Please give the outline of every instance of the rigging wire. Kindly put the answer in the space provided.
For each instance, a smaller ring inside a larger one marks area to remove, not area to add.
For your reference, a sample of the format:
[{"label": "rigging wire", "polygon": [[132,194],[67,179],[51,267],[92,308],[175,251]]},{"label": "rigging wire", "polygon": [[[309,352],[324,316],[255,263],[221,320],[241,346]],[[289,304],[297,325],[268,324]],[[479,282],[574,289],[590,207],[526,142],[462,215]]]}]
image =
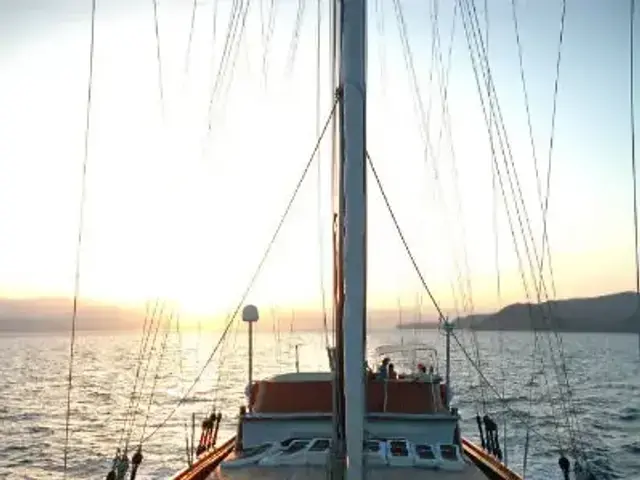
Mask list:
[{"label": "rigging wire", "polygon": [[[502,308],[500,264],[498,203],[499,199],[497,190],[496,173],[496,167],[490,154],[490,162],[492,181],[492,222],[494,242],[494,259],[496,278],[496,297],[498,308]],[[500,370],[502,385],[502,396],[506,398],[506,381],[505,366],[504,343],[504,331],[500,329],[498,335],[500,366]],[[486,35],[485,43],[488,58],[490,51],[490,20],[488,0],[484,0],[485,33]],[[504,463],[508,466],[508,441],[506,412],[504,409],[502,413]],[[490,134],[489,141],[493,145],[493,122],[491,121],[489,125]],[[487,84],[487,91],[491,86]],[[492,145],[491,151],[495,150]]]},{"label": "rigging wire", "polygon": [[[576,436],[576,432],[579,432],[579,423],[576,417],[575,412],[571,407],[572,400],[572,395],[566,370],[566,364],[563,351],[562,340],[557,332],[550,323],[550,311],[545,314],[542,304],[540,308],[544,320],[548,323],[555,336],[558,345],[561,367],[559,367],[555,359],[555,354],[551,340],[549,335],[547,335],[550,356],[554,369],[558,386],[560,390],[560,403],[563,410],[567,424],[567,429],[573,445],[575,454]],[[513,169],[517,190],[520,196],[525,223],[528,228],[532,243],[533,252],[536,259],[536,264],[539,264],[537,252],[531,231],[531,229],[519,184],[518,177],[513,164],[513,158],[505,131],[506,152],[509,154],[509,159]],[[540,284],[534,281],[534,285],[539,303],[543,295],[549,299],[544,280],[544,274],[540,279]],[[495,101],[496,112],[492,111],[494,115],[497,113],[497,117],[503,130],[505,129],[499,104]],[[483,68],[483,75],[492,76],[487,64],[485,72]],[[472,21],[475,20],[475,27],[477,30],[477,14],[471,15]],[[532,272],[532,276],[535,275],[530,256],[529,261]],[[472,1],[468,9],[473,9],[475,14],[475,6]],[[476,38],[476,43],[479,43],[478,49],[482,49],[482,43]],[[516,212],[519,218],[519,209],[516,203]],[[564,374],[563,384],[561,384],[561,373]],[[528,252],[528,242],[525,241],[525,247]],[[499,137],[501,141],[501,148],[504,149],[502,143],[503,139]],[[496,89],[492,81],[491,83],[492,89]],[[503,153],[506,161],[506,154],[503,149]],[[566,395],[562,388],[563,386],[566,390]]]},{"label": "rigging wire", "polygon": [[[236,48],[232,58],[230,68],[225,69],[225,74],[229,76],[226,82],[225,91],[223,96],[222,111],[225,111],[226,103],[229,97],[229,93],[233,84],[233,80],[236,70],[236,66],[240,51],[240,47],[242,43],[246,38],[244,34],[246,27],[246,23],[251,4],[250,0],[247,0],[244,6],[244,10],[241,14],[241,18],[239,28],[238,39],[235,45]],[[244,53],[248,55],[248,51],[246,49]],[[247,62],[249,61],[247,56]]]},{"label": "rigging wire", "polygon": [[[543,199],[542,189],[539,170],[539,164],[537,150],[535,144],[528,91],[527,85],[525,77],[523,51],[517,13],[516,0],[512,0],[512,15],[518,55],[520,77],[527,120],[529,138],[531,147],[538,198],[543,219],[546,226],[546,210],[548,210],[548,186],[546,192],[546,199]],[[542,256],[540,264],[540,272],[543,272],[544,254],[548,256],[549,273],[553,298],[556,298],[556,290],[551,258],[550,244],[548,240],[548,231],[543,227],[542,244]],[[556,86],[553,101],[553,106],[551,138],[555,129],[555,113],[557,94],[557,83],[559,76],[559,71],[565,14],[563,12],[561,21],[561,32],[558,47],[556,78],[555,82]],[[549,164],[551,161],[551,152],[552,148],[550,148],[549,159]],[[548,168],[547,175],[549,176],[550,168]],[[563,11],[566,5],[566,1],[563,7]],[[551,146],[554,140],[550,140]],[[549,177],[546,185],[549,185]]]},{"label": "rigging wire", "polygon": [[219,352],[219,360],[218,367],[215,378],[215,386],[213,398],[211,404],[211,412],[215,412],[218,401],[218,393],[223,390],[231,373],[223,368],[227,357],[226,351],[229,346],[231,351],[236,351],[237,340],[240,327],[240,323],[236,322],[233,333],[229,334],[223,340]]},{"label": "rigging wire", "polygon": [[[263,61],[264,63],[264,55],[266,42],[265,41],[266,34],[265,21],[264,0],[258,0],[259,6],[260,28],[260,36],[262,47]],[[267,86],[267,78],[266,71],[263,67],[262,73],[265,90]]]},{"label": "rigging wire", "polygon": [[[184,360],[183,341],[181,329],[180,325],[181,323],[181,316],[179,312],[176,315],[176,328],[175,330],[177,345],[178,363],[180,379],[180,384],[182,384],[182,380],[184,377]],[[196,356],[196,365],[198,365],[198,359]]]},{"label": "rigging wire", "polygon": [[[524,201],[507,134],[492,78],[491,70],[486,57],[486,51],[480,30],[474,2],[460,0],[462,5],[467,5],[468,22],[463,16],[463,22],[471,56],[479,95],[485,116],[485,123],[489,124],[489,118],[494,118],[497,128],[498,142],[502,155],[509,187],[513,198],[516,215],[524,240],[524,248],[531,271],[534,272],[531,249],[536,260],[535,264],[539,264],[535,244],[530,247],[527,238],[533,239],[529,218]],[[487,95],[487,102],[490,115],[487,115],[484,99],[482,95],[482,86],[490,85],[491,94]],[[478,74],[478,62],[481,71],[484,82],[480,81]],[[514,172],[510,176],[510,169]],[[474,46],[477,52],[472,51]],[[480,58],[475,58],[474,53]]]},{"label": "rigging wire", "polygon": [[[633,183],[633,211],[634,233],[634,243],[636,270],[635,275],[637,300],[636,315],[640,310],[640,259],[638,225],[637,186],[637,172],[635,150],[636,150],[635,133],[635,108],[634,87],[635,73],[634,50],[634,31],[635,9],[635,0],[630,0],[630,55],[629,59],[630,69],[630,89],[629,93],[630,99],[630,120],[631,160]],[[640,331],[639,333],[639,352],[640,350]]]},{"label": "rigging wire", "polygon": [[[137,412],[142,396],[142,391],[144,387],[148,370],[152,355],[159,326],[162,318],[157,319],[158,321],[154,331],[153,340],[148,352],[147,349],[149,340],[158,309],[158,300],[156,300],[152,315],[149,323],[148,310],[149,303],[147,301],[147,307],[143,326],[143,330],[134,383],[128,407],[125,413],[124,425],[119,443],[121,444],[124,437],[124,450],[126,453],[135,424]],[[158,78],[158,89],[162,120],[165,121],[165,101],[163,75],[161,43],[160,36],[158,5],[157,0],[152,0],[153,8],[153,18],[156,49],[157,72]],[[191,23],[191,29],[189,38],[188,51],[190,49],[195,19],[196,2],[194,0]],[[136,393],[140,377],[141,366],[144,361],[145,354],[147,354],[146,365],[142,378],[136,401]],[[189,51],[186,56],[185,73],[188,68]],[[164,309],[164,302],[159,311],[160,318]],[[127,425],[129,428],[127,432]]]},{"label": "rigging wire", "polygon": [[[438,157],[434,154],[435,150],[431,142],[427,115],[421,93],[420,89],[414,61],[413,54],[408,37],[408,33],[402,6],[399,0],[394,0],[394,7],[398,29],[402,45],[405,67],[408,73],[410,86],[413,90],[414,100],[414,107],[421,125],[420,132],[423,138],[424,146],[424,159],[425,165],[429,164],[428,159],[431,158],[431,164],[433,171],[434,181],[436,186],[435,191],[435,199],[442,201],[444,213],[443,220],[446,226],[446,230],[451,236],[451,228],[448,222],[450,216],[446,213],[448,210],[444,194],[439,180],[440,176],[438,166]],[[458,273],[458,277],[465,308],[469,306],[467,301],[469,296],[465,295],[460,266],[457,261],[457,257],[453,253],[454,265]],[[453,240],[451,243],[453,248]]]},{"label": "rigging wire", "polygon": [[[395,215],[385,191],[381,180],[376,170],[368,150],[366,156],[373,175],[395,227],[399,235],[408,256],[421,282],[423,287],[429,296],[435,309],[439,315],[439,320],[441,324],[445,321],[441,308],[435,298],[432,294],[416,261],[405,239],[404,235]],[[524,416],[519,412],[508,406],[507,401],[500,393],[496,387],[489,381],[482,371],[480,367],[474,360],[456,334],[452,331],[451,334],[467,359],[478,373],[483,382],[493,391],[497,399],[502,402],[509,411],[511,415],[528,428],[542,440],[551,445],[559,447],[561,445],[546,437],[541,433],[534,429]]]},{"label": "rigging wire", "polygon": [[159,27],[158,9],[157,0],[152,0],[153,6],[153,10],[154,26],[156,45],[158,84],[160,100],[163,119],[165,114],[164,90],[163,81],[163,73],[162,64],[161,49]]},{"label": "rigging wire", "polygon": [[283,214],[251,278],[247,287],[243,293],[232,314],[227,317],[226,324],[220,337],[206,361],[185,393],[178,401],[172,411],[155,427],[153,431],[142,440],[141,444],[147,441],[152,437],[169,421],[192,392],[216,354],[235,321],[240,310],[251,290],[261,271],[289,213],[300,189],[312,164],[322,140],[332,120],[339,102],[339,97],[337,94],[330,112],[321,132],[321,136],[317,140],[313,150],[298,182],[296,185]]},{"label": "rigging wire", "polygon": [[426,116],[427,124],[430,124],[433,99],[432,90],[434,74],[436,69],[434,66],[436,62],[436,51],[440,52],[440,36],[438,27],[439,7],[438,0],[431,0],[430,16],[432,33],[431,37],[431,54],[429,72],[427,85],[427,89],[429,93]]},{"label": "rigging wire", "polygon": [[269,5],[269,9],[267,19],[267,28],[263,40],[264,46],[262,64],[263,76],[266,83],[267,77],[268,57],[269,53],[269,49],[275,26],[276,10],[276,0],[271,0]]},{"label": "rigging wire", "polygon": [[210,61],[210,69],[211,75],[213,75],[215,62],[214,63],[215,55],[215,50],[217,43],[218,20],[219,0],[213,0],[212,17],[212,26],[211,45],[212,45]]},{"label": "rigging wire", "polygon": [[385,34],[384,9],[384,3],[380,0],[374,0],[374,8],[376,19],[376,25],[378,36],[381,40],[378,44],[378,51],[380,68],[381,92],[383,99],[386,97],[386,63]]},{"label": "rigging wire", "polygon": [[[442,49],[439,43],[436,49],[438,55],[437,60],[443,71],[439,74],[441,81],[441,93],[442,105],[441,116],[443,120],[439,126],[438,137],[435,149],[435,157],[440,158],[441,147],[443,136],[446,130],[448,137],[451,160],[451,173],[454,180],[454,186],[456,197],[459,201],[460,193],[457,164],[452,131],[450,114],[448,106],[449,83],[453,46],[458,14],[458,4],[453,4],[452,23],[450,31],[446,67],[442,57]],[[452,257],[463,311],[473,314],[473,301],[471,292],[466,293],[465,288],[470,285],[468,263],[465,257],[465,263],[467,274],[465,283],[463,279],[462,269],[454,252]],[[453,281],[450,283],[456,316],[460,316],[458,293]],[[432,22],[436,40],[441,41],[436,16],[432,10]],[[466,232],[463,224],[461,233],[463,254],[466,255]],[[457,215],[462,217],[461,204],[456,202]],[[450,231],[447,220],[449,216],[445,214],[445,223]]]},{"label": "rigging wire", "polygon": [[[325,349],[329,347],[328,321],[325,282],[324,277],[325,272],[324,265],[324,234],[322,214],[322,172],[321,149],[317,148],[317,204],[318,226],[319,266],[319,284],[321,292],[321,298],[323,327],[325,339]],[[315,131],[316,137],[320,137],[321,120],[320,116],[321,100],[321,43],[322,37],[321,33],[322,21],[322,0],[317,0],[316,64],[316,108]]]},{"label": "rigging wire", "polygon": [[[333,300],[332,316],[331,320],[334,340],[337,348],[340,341],[335,333],[337,328],[338,317],[341,313],[341,301],[338,295],[338,285],[342,281],[336,266],[338,260],[337,256],[341,248],[342,235],[338,235],[338,229],[337,221],[341,204],[338,193],[340,186],[341,165],[339,161],[339,143],[338,139],[339,123],[335,115],[331,122],[331,201],[332,229],[331,233],[333,266],[332,273],[333,283],[331,292]],[[341,51],[340,44],[341,40],[338,34],[338,24],[340,16],[340,3],[329,0],[329,37],[330,41],[328,62],[329,80],[331,91],[338,91],[340,82],[338,76],[338,63]],[[341,421],[336,420],[341,418],[341,412],[337,412],[334,428],[340,429]]]},{"label": "rigging wire", "polygon": [[[436,156],[440,156],[440,146],[445,127],[448,136],[451,159],[451,174],[453,178],[453,182],[456,201],[455,206],[457,216],[463,218],[457,162],[457,156],[455,152],[451,118],[448,99],[449,93],[449,83],[452,61],[452,53],[458,15],[458,4],[454,3],[453,8],[452,21],[447,58],[446,70],[442,58],[442,49],[438,46],[438,61],[443,69],[442,75],[444,79],[442,87],[442,108],[441,115],[444,121],[440,126],[437,144]],[[464,222],[461,222],[461,231],[460,231],[464,273],[455,255],[454,261],[464,307],[469,313],[475,313],[467,247],[467,234]],[[436,22],[436,39],[439,40],[438,27]]]},{"label": "rigging wire", "polygon": [[156,367],[148,403],[145,418],[140,437],[140,445],[141,445],[146,431],[151,412],[151,408],[155,395],[158,380],[160,376],[160,371],[165,355],[167,343],[171,329],[171,326],[175,313],[173,313],[167,317],[164,336],[160,350],[159,358],[156,364]]},{"label": "rigging wire", "polygon": [[[471,47],[476,46],[478,51],[478,55],[483,58],[482,72],[483,76],[489,78],[491,87],[494,93],[489,99],[490,113],[496,117],[498,124],[502,130],[502,135],[498,129],[498,138],[508,176],[509,186],[514,197],[517,191],[520,203],[514,203],[516,214],[524,241],[524,246],[532,276],[536,275],[533,265],[528,239],[532,242],[531,248],[536,261],[536,266],[539,264],[537,251],[533,237],[529,220],[523,198],[518,177],[512,155],[509,141],[507,137],[501,110],[495,94],[495,87],[491,79],[491,72],[486,59],[486,54],[481,37],[478,33],[479,29],[477,15],[473,2],[467,2],[468,14],[470,18],[472,31],[469,33],[468,25],[465,21],[465,29],[472,56],[472,62],[474,66],[474,72],[479,91],[481,90],[481,85],[477,76],[477,68]],[[542,277],[540,285],[534,280],[534,286],[539,303],[543,295],[548,298],[546,285]],[[567,428],[571,432],[571,413],[567,408],[567,398],[562,394],[560,400],[568,423]],[[551,357],[559,387],[560,387],[560,375],[558,366],[555,360],[555,355],[549,338],[548,338]],[[523,276],[523,284],[528,298],[529,296],[528,289]],[[509,173],[509,165],[513,171],[514,184]],[[560,349],[560,354],[562,362],[564,363],[564,359],[561,346]],[[542,310],[543,318],[549,324],[549,320]],[[514,236],[514,248],[518,249]],[[527,227],[528,237],[524,228],[525,224]],[[484,110],[484,103],[481,95],[481,101]],[[472,36],[475,44],[470,43]],[[555,331],[556,339],[559,337]],[[521,272],[524,272],[521,265]]]},{"label": "rigging wire", "polygon": [[[529,297],[526,280],[524,276],[524,270],[522,264],[522,257],[521,257],[516,239],[515,232],[510,213],[507,207],[506,212],[510,230],[511,230],[511,234],[514,240],[514,246],[520,267],[521,276],[527,297]],[[498,179],[500,182],[500,187],[505,205],[507,205],[504,187],[502,183],[502,177],[498,174]],[[486,111],[482,95],[480,95],[481,104],[483,108],[483,112],[485,113],[485,120],[488,126]],[[477,67],[474,62],[473,51],[469,50],[472,55],[472,64],[474,67],[474,71],[477,75]],[[466,21],[464,24],[468,40],[469,38],[469,33]],[[480,92],[481,85],[478,78],[476,76],[476,83]],[[521,231],[524,237],[525,233],[521,225]],[[493,151],[492,153],[495,159],[495,154]],[[476,42],[478,35],[476,32]],[[515,212],[518,214],[518,210]]]},{"label": "rigging wire", "polygon": [[[304,15],[306,7],[306,0],[297,0],[297,9],[294,27],[290,43],[289,50],[288,59],[286,67],[286,72],[288,76],[291,73],[294,65],[298,47],[301,27],[304,19]],[[320,0],[318,0],[318,5],[320,5]]]},{"label": "rigging wire", "polygon": [[[191,11],[190,24],[189,32],[186,51],[185,58],[184,71],[187,75],[188,73],[190,65],[191,50],[195,25],[197,5],[198,0],[193,0]],[[155,0],[154,3],[155,6]]]},{"label": "rigging wire", "polygon": [[[251,5],[251,1],[247,0],[244,5],[244,9],[241,13],[241,18],[239,26],[240,29],[237,35],[238,39],[235,45],[235,50],[229,70],[228,68],[226,73],[228,77],[226,81],[225,94],[223,98],[225,102],[228,100],[228,95],[232,85],[236,69],[235,69],[240,53],[242,44],[246,39],[245,33],[246,29],[246,23]],[[248,49],[243,51],[246,56],[246,62],[249,63]]]},{"label": "rigging wire", "polygon": [[272,323],[272,331],[274,339],[274,354],[275,360],[278,365],[282,366],[281,357],[280,346],[279,323],[275,306],[272,306],[270,310],[271,317]]},{"label": "rigging wire", "polygon": [[[540,281],[542,284],[544,276],[543,268],[545,244],[547,248],[549,260],[550,277],[553,297],[556,297],[555,285],[551,263],[551,255],[548,237],[548,215],[552,160],[555,134],[557,103],[558,92],[559,88],[560,70],[562,55],[562,49],[565,29],[567,0],[563,0],[560,22],[560,31],[559,35],[553,97],[553,104],[548,159],[546,184],[544,206],[542,214],[543,229],[542,236],[542,256],[540,260]],[[563,344],[562,337],[555,332],[555,334],[559,347],[560,362],[561,370],[564,376],[564,385],[568,398],[568,403],[569,415],[571,415],[572,406],[571,405],[572,391],[570,386],[568,374],[563,352]],[[577,418],[573,418],[575,423],[574,427],[579,435],[579,430]],[[575,438],[571,441],[575,444]]]},{"label": "rigging wire", "polygon": [[[123,451],[127,453],[135,423],[142,398],[142,395],[151,363],[152,355],[155,350],[155,347],[157,336],[163,317],[165,305],[162,303],[158,314],[156,323],[153,332],[153,336],[150,344],[147,342],[148,347],[145,367],[142,376],[140,388],[137,398],[132,409],[132,416],[130,422],[129,430],[126,435]],[[142,362],[145,362],[144,357]]]},{"label": "rigging wire", "polygon": [[440,307],[430,289],[427,285],[425,280],[410,249],[398,222],[385,191],[382,186],[381,181],[370,155],[367,150],[366,155],[367,159],[375,180],[379,188],[385,204],[388,210],[397,232],[399,235],[402,243],[425,290],[438,314],[440,324],[444,323],[444,315]]},{"label": "rigging wire", "polygon": [[84,228],[85,209],[87,189],[87,170],[89,155],[89,144],[91,125],[91,115],[93,84],[96,16],[96,0],[92,0],[91,8],[89,59],[89,65],[84,140],[84,150],[81,179],[81,192],[79,210],[78,235],[77,235],[74,282],[74,294],[72,310],[68,374],[66,411],[65,418],[65,437],[63,459],[63,478],[66,478],[68,467],[68,453],[70,430],[71,404],[71,396],[73,384],[73,371],[75,351],[76,329],[80,291],[81,257]]},{"label": "rigging wire", "polygon": [[544,205],[542,215],[543,230],[542,235],[542,255],[540,261],[540,281],[543,282],[543,272],[545,245],[549,258],[550,278],[553,298],[556,297],[555,283],[551,266],[551,258],[550,247],[548,237],[548,214],[550,191],[551,172],[553,151],[555,135],[557,103],[560,75],[560,70],[562,55],[562,49],[564,37],[567,1],[563,0],[560,24],[560,29],[557,52],[557,56],[555,76],[552,106],[551,130],[550,134],[546,183]]},{"label": "rigging wire", "polygon": [[[456,215],[462,219],[462,210],[460,202],[460,194],[458,174],[448,103],[449,83],[453,42],[458,14],[457,3],[453,5],[452,21],[446,67],[443,58],[439,22],[439,0],[433,0],[430,11],[433,41],[431,50],[431,65],[429,73],[429,103],[427,109],[427,124],[431,124],[432,100],[431,88],[434,75],[434,62],[441,68],[435,69],[440,85],[438,91],[442,102],[441,117],[435,149],[432,148],[432,156],[436,159],[440,159],[442,141],[445,129],[448,135],[451,159],[451,173],[454,185]],[[470,280],[468,260],[466,246],[466,231],[463,222],[461,232],[460,232],[465,273],[463,274],[458,258],[455,253],[456,243],[449,224],[449,216],[446,212],[446,202],[443,202],[445,212],[444,219],[446,229],[451,238],[453,264],[455,270],[464,312],[473,313],[473,298]],[[452,279],[451,288],[455,312],[459,316],[458,300],[455,286]],[[438,192],[444,199],[444,193],[438,180],[435,179]]]},{"label": "rigging wire", "polygon": [[[444,121],[441,123],[437,140],[435,157],[438,158],[440,154],[440,147],[445,128],[449,136],[451,157],[451,173],[454,180],[455,204],[456,216],[463,218],[458,172],[452,132],[450,114],[448,104],[449,80],[452,48],[457,16],[457,4],[454,3],[453,12],[453,24],[451,28],[451,37],[446,68],[442,59],[442,51],[438,23],[439,10],[438,5],[438,0],[434,0],[431,15],[432,26],[434,41],[432,47],[432,63],[437,59],[443,71],[441,75],[442,91],[440,92],[442,97],[442,109],[441,114]],[[461,222],[460,232],[462,247],[463,264],[461,268],[456,255],[452,255],[457,273],[464,311],[471,314],[475,312],[468,256],[466,245],[467,234],[464,222]],[[471,328],[472,342],[478,363],[480,363],[480,349],[476,329]],[[478,381],[480,389],[480,399],[482,406],[482,410],[486,412],[487,408],[486,394],[483,383]],[[430,124],[431,110],[431,100],[428,107],[427,120]],[[448,231],[452,230],[448,223],[449,216],[445,214],[445,221]],[[429,75],[429,84],[433,73],[433,67]],[[476,399],[475,405],[477,413],[478,403]]]},{"label": "rigging wire", "polygon": [[[424,159],[426,164],[429,156],[431,157],[436,187],[436,201],[440,196],[444,211],[448,210],[440,182],[437,162],[439,155],[439,150],[434,149],[430,140],[430,133],[419,87],[405,21],[402,6],[397,0],[394,3],[397,23],[402,43],[406,69],[411,79],[410,84],[414,91],[416,111],[422,123],[421,131],[425,145]],[[465,257],[466,276],[466,285],[463,281],[463,274],[454,251],[452,256],[457,274],[464,310],[473,313],[473,305],[466,247],[464,239],[466,235],[463,227],[462,235],[463,239],[462,246]],[[448,89],[448,75],[443,86],[443,113],[446,122],[448,111],[446,97]],[[452,33],[447,71],[450,67],[451,54],[457,9],[454,8]],[[437,3],[432,10],[432,21],[435,25],[435,34],[439,33],[437,29]],[[448,220],[450,216],[445,214],[443,218],[447,231],[451,236],[451,227]],[[438,58],[442,64],[442,55],[437,36],[435,49],[438,53]],[[455,152],[453,148],[453,141],[451,141],[452,155],[455,161]],[[453,173],[456,178],[457,170],[452,162]],[[482,394],[484,400],[484,387],[479,381]],[[450,123],[447,130],[452,139]],[[458,203],[458,215],[461,215],[461,208]],[[475,342],[476,350],[479,354],[476,337]],[[456,187],[456,192],[459,198],[459,189]],[[438,142],[443,134],[441,130]],[[431,101],[428,108],[431,109]],[[455,287],[453,291],[455,297]],[[451,244],[453,249],[453,240]]]},{"label": "rigging wire", "polygon": [[135,400],[142,364],[143,356],[146,351],[151,330],[158,306],[158,300],[156,300],[153,309],[153,313],[150,314],[150,301],[146,301],[145,314],[145,318],[143,323],[142,332],[137,360],[136,372],[135,374],[134,383],[125,414],[123,425],[118,445],[122,445],[133,412]]},{"label": "rigging wire", "polygon": [[[478,31],[471,31],[468,22],[463,16],[463,23],[467,40],[480,101],[487,128],[489,124],[489,115],[487,112],[487,107],[490,109],[491,113],[495,115],[493,100],[498,108],[499,108],[495,94],[489,98],[488,106],[482,94],[482,86],[484,85],[479,78],[477,60],[474,54],[473,46],[478,47],[478,56],[480,53],[478,43],[482,43],[482,37],[478,38]],[[513,241],[514,249],[518,262],[522,282],[526,296],[530,298],[528,283],[526,279],[522,257],[518,243],[514,224],[508,204],[505,187],[497,163],[497,158],[495,150],[492,150],[492,157],[496,167],[498,181],[504,204],[509,227]],[[501,134],[499,127],[496,131],[499,141],[498,143],[502,152],[510,188],[513,197],[516,198],[514,186],[509,175],[508,162],[506,157],[509,150],[505,151]],[[515,213],[520,227],[520,231],[525,240],[525,247],[530,267],[533,271],[533,264],[531,261],[526,238],[526,234],[520,212],[519,205],[515,203]],[[499,115],[495,126],[505,128]],[[470,8],[467,3],[468,14],[471,18],[474,12],[470,11]],[[485,72],[483,68],[483,76],[490,76],[490,72]],[[461,8],[465,4],[461,1]],[[485,60],[484,66],[488,68]],[[529,313],[532,317],[531,307]],[[475,38],[470,38],[475,34]],[[474,44],[472,40],[476,40]],[[494,147],[492,143],[490,147]]]},{"label": "rigging wire", "polygon": [[242,0],[234,0],[231,9],[227,26],[227,30],[221,56],[218,65],[217,72],[210,91],[207,119],[207,137],[212,134],[213,122],[213,113],[216,97],[224,82],[224,78],[227,73],[229,60],[232,51],[236,50],[236,41],[239,45],[238,32],[238,27],[240,22],[242,22],[242,29],[240,36],[244,30],[244,23],[248,9],[249,3],[246,4],[246,8],[243,15],[243,4]]}]

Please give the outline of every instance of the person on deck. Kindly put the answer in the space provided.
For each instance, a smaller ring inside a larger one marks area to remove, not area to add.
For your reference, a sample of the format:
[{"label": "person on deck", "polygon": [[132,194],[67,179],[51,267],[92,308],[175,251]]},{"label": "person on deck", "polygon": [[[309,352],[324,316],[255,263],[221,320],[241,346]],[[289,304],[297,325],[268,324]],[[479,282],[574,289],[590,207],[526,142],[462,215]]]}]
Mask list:
[{"label": "person on deck", "polygon": [[414,380],[417,381],[427,381],[428,379],[428,374],[427,374],[425,365],[421,363],[420,362],[417,366],[417,372],[415,375]]},{"label": "person on deck", "polygon": [[397,380],[398,378],[397,372],[396,372],[393,364],[391,362],[388,366],[388,378],[391,380]]},{"label": "person on deck", "polygon": [[388,366],[390,362],[390,358],[389,357],[385,357],[382,361],[377,374],[379,380],[386,380],[388,377]]}]

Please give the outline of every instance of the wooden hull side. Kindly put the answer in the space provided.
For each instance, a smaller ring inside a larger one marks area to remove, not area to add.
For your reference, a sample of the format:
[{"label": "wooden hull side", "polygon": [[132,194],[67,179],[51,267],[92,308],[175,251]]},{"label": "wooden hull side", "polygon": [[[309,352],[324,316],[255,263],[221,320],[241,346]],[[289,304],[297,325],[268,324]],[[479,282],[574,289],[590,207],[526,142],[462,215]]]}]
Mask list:
[{"label": "wooden hull side", "polygon": [[[199,457],[193,465],[185,469],[176,475],[172,480],[206,480],[233,451],[235,443],[235,436],[219,447]],[[523,480],[522,477],[511,470],[499,461],[468,440],[463,437],[462,444],[465,455],[480,469],[485,477],[492,480]]]},{"label": "wooden hull side", "polygon": [[233,451],[235,443],[235,437],[232,437],[220,446],[209,452],[207,452],[198,457],[191,467],[186,468],[174,476],[172,480],[205,480]]},{"label": "wooden hull side", "polygon": [[462,444],[463,450],[466,455],[476,466],[482,470],[486,477],[492,480],[523,480],[522,477],[511,470],[501,462],[465,438],[462,438]]}]

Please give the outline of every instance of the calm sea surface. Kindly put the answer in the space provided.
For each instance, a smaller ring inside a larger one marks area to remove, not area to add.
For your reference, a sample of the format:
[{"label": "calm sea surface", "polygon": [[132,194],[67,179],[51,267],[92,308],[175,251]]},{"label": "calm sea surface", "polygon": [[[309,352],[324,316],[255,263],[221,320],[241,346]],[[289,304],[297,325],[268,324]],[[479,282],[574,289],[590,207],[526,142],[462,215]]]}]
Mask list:
[{"label": "calm sea surface", "polygon": [[[535,349],[540,354],[533,359],[533,334],[519,333],[481,333],[478,338],[482,370],[496,391],[479,386],[478,376],[458,347],[454,351],[452,383],[463,418],[463,435],[478,439],[475,412],[488,411],[500,424],[500,442],[507,447],[509,464],[521,471],[527,429],[522,420],[532,423],[526,478],[537,479],[560,478],[557,445],[569,446],[566,413],[553,364],[562,378],[561,356],[566,363],[575,413],[571,428],[574,437],[582,440],[593,464],[601,470],[601,478],[640,478],[640,365],[635,336],[570,334],[562,335],[562,356],[555,337],[542,336]],[[141,334],[79,334],[72,397],[69,467],[70,478],[105,478],[116,448],[128,440],[136,446],[142,436],[150,435],[172,410],[204,365],[220,335],[216,332],[181,335],[172,332],[162,349],[163,332],[159,332],[150,362],[141,361],[140,378],[147,372],[132,429],[123,429],[137,370]],[[0,337],[0,478],[17,479],[62,478],[68,356],[68,336],[7,335]],[[214,407],[223,411],[222,439],[232,435],[247,379],[246,368],[246,334],[240,329],[231,332],[221,352],[214,357],[196,386],[176,413],[143,446],[144,459],[138,479],[166,478],[186,465],[185,436],[193,412],[199,420]],[[263,333],[256,335],[255,377],[294,370],[294,346],[300,343],[300,369],[309,371],[328,368],[323,333]],[[430,342],[440,351],[440,366],[444,370],[444,340],[437,331],[403,333],[404,341]],[[368,348],[401,341],[400,332],[372,332]],[[470,334],[457,333],[471,356],[476,359]],[[502,434],[503,418],[507,424],[507,439]],[[496,393],[504,397],[505,403],[496,399]]]}]

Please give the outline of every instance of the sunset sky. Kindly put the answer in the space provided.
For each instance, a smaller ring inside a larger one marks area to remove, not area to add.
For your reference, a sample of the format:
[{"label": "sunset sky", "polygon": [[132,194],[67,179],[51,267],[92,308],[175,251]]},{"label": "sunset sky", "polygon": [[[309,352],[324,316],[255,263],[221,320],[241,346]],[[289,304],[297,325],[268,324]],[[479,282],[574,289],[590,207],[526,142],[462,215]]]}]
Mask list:
[{"label": "sunset sky", "polygon": [[[160,102],[152,1],[97,1],[93,92],[81,274],[81,296],[111,303],[137,303],[158,295],[179,302],[187,313],[221,313],[236,305],[261,257],[314,146],[316,135],[316,2],[306,1],[297,49],[291,50],[297,1],[278,0],[272,37],[263,69],[269,0],[251,1],[241,44],[231,55],[234,66],[214,98],[211,135],[206,133],[209,102],[229,23],[230,1],[198,0],[190,54],[187,58],[192,2],[168,0],[158,2],[165,114]],[[448,96],[457,175],[452,175],[452,156],[447,133],[442,137],[436,182],[431,156],[425,164],[424,146],[392,1],[370,2],[369,47],[368,147],[399,221],[429,285],[447,313],[455,312],[451,283],[458,289],[455,259],[465,271],[465,250],[476,312],[525,299],[503,205],[498,208],[500,266],[503,290],[501,300],[496,294],[490,149],[460,15],[453,19],[453,2],[401,1],[425,109],[431,103],[429,129],[434,146],[443,120],[438,75],[428,87],[432,40],[431,11],[436,2],[444,62],[455,25]],[[86,109],[91,1],[87,0],[0,0],[0,295],[5,297],[70,296],[73,290]],[[568,1],[556,120],[548,226],[558,298],[634,289],[634,269],[629,88],[629,2]],[[331,280],[330,233],[331,206],[329,142],[324,141],[319,164],[314,163],[249,300],[257,305],[320,309],[320,272],[329,293]],[[489,54],[496,88],[539,252],[541,224],[510,1],[490,0],[489,5]],[[516,1],[538,163],[545,185],[561,1]],[[395,307],[398,298],[411,309],[421,288],[371,176],[370,180],[369,303],[375,308]],[[322,1],[321,124],[330,110],[327,0]],[[484,1],[476,1],[481,27],[485,25]],[[215,38],[213,32],[215,4],[217,9]]]}]

